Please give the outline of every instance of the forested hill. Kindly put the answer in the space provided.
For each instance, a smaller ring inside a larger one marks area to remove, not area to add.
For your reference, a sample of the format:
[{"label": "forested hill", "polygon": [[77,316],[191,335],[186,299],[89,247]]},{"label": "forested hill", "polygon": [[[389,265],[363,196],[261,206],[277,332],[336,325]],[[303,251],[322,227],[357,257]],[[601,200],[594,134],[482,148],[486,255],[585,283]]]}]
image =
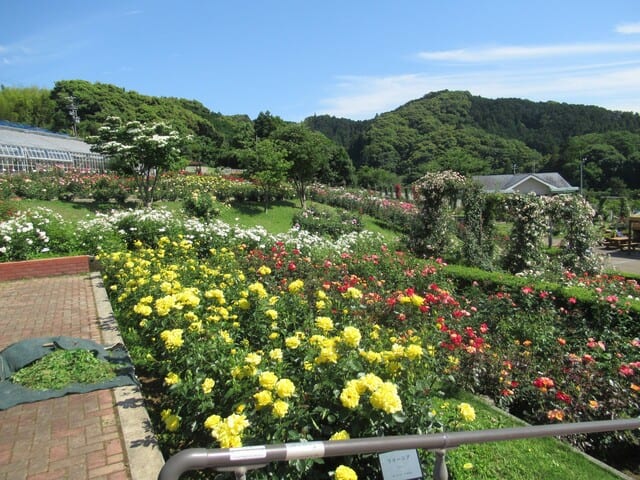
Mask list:
[{"label": "forested hill", "polygon": [[489,174],[557,170],[575,182],[581,157],[591,159],[590,165],[586,165],[588,179],[594,188],[598,182],[622,180],[627,186],[640,187],[633,178],[640,170],[640,115],[610,111],[599,107],[510,99],[492,100],[457,91],[442,91],[428,94],[371,120],[359,122],[327,116],[307,117],[305,123],[343,145],[349,152],[356,166],[378,168],[395,172],[409,181],[429,171],[451,168],[470,174]]},{"label": "forested hill", "polygon": [[41,127],[52,131],[70,133],[73,126],[70,110],[72,103],[76,107],[79,120],[77,127],[79,137],[93,135],[108,116],[118,116],[125,121],[136,120],[144,122],[166,122],[185,135],[192,135],[188,155],[193,160],[213,165],[236,163],[235,150],[253,137],[253,122],[247,115],[227,116],[211,111],[198,101],[179,98],[147,96],[109,84],[93,83],[82,80],[57,81],[52,90],[33,88],[17,88],[1,87],[0,92],[0,119]]},{"label": "forested hill", "polygon": [[[518,172],[558,171],[573,184],[578,184],[580,167],[583,161],[585,186],[615,194],[626,188],[640,189],[640,115],[611,111],[598,107],[549,102],[535,102],[518,99],[485,99],[466,92],[445,90],[431,93],[369,120],[356,121],[328,116],[315,116],[305,119],[304,124],[322,133],[346,149],[356,169],[360,186],[383,186],[398,182],[409,183],[427,172],[451,169],[466,174],[498,174]],[[42,127],[53,131],[70,133],[74,125],[70,111],[75,106],[79,120],[77,130],[81,137],[94,134],[107,117],[113,115],[129,120],[148,122],[164,121],[192,139],[187,154],[190,159],[214,166],[239,167],[241,158],[254,146],[256,137],[263,137],[275,127],[289,123],[264,111],[253,120],[246,115],[228,116],[213,112],[198,101],[179,98],[147,96],[112,85],[78,80],[57,81],[53,89],[0,87],[0,119]]]},{"label": "forested hill", "polygon": [[640,132],[640,115],[627,112],[611,111],[600,107],[552,102],[535,102],[519,99],[499,99],[493,100],[471,95],[472,104],[470,114],[475,124],[491,133],[520,140],[544,154],[548,154],[561,147],[572,137],[589,133],[600,133],[618,130],[625,131]]}]

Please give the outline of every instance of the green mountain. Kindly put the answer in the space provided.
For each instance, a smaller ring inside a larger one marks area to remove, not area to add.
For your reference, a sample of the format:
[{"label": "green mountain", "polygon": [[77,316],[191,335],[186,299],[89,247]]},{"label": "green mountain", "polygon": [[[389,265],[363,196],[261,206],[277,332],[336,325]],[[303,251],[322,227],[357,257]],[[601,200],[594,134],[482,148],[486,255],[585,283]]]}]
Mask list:
[{"label": "green mountain", "polygon": [[[345,149],[356,168],[361,185],[387,185],[401,181],[408,183],[430,171],[453,169],[465,174],[497,174],[517,172],[558,171],[576,185],[582,165],[585,187],[617,194],[626,188],[640,189],[640,115],[606,110],[599,107],[550,102],[535,102],[518,99],[488,99],[465,92],[445,90],[428,94],[369,120],[357,121],[324,115],[309,117],[302,123],[323,134]],[[53,89],[0,87],[0,119],[33,125],[59,132],[71,133],[75,127],[79,136],[93,135],[108,116],[115,115],[127,120],[139,120],[145,122],[165,121],[192,138],[187,154],[191,159],[208,165],[238,167],[249,146],[275,128],[288,122],[264,112],[252,121],[247,115],[227,116],[211,111],[198,101],[179,98],[147,96],[112,85],[78,80],[57,81]],[[80,121],[75,125],[70,114],[73,106]]]},{"label": "green mountain", "polygon": [[78,80],[57,81],[52,90],[29,88],[25,89],[2,87],[0,91],[0,119],[41,127],[57,132],[71,133],[75,127],[70,112],[73,106],[78,117],[77,134],[82,137],[96,134],[97,130],[108,116],[117,116],[126,121],[158,122],[163,121],[170,124],[180,132],[191,137],[188,154],[191,159],[211,165],[237,166],[236,150],[253,137],[253,123],[247,115],[227,116],[211,111],[198,101],[178,98],[147,96],[112,85]]},{"label": "green mountain", "polygon": [[584,165],[587,183],[592,188],[609,189],[624,187],[639,188],[640,115],[611,111],[598,107],[549,102],[535,102],[518,99],[488,99],[459,91],[441,91],[428,94],[370,120],[359,122],[327,116],[316,116],[305,119],[306,124],[344,146],[350,154],[356,166],[378,168],[393,172],[410,181],[429,171],[452,169],[468,174],[498,174],[515,172],[559,171],[570,181],[577,181],[581,159],[586,159]]}]

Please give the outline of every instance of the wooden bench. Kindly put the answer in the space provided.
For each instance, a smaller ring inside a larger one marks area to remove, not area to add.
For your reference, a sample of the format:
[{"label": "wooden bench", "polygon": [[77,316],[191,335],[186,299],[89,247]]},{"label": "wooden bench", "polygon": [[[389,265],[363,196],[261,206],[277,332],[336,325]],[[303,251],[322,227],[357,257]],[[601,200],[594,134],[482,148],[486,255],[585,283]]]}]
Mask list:
[{"label": "wooden bench", "polygon": [[626,236],[614,236],[616,237],[605,238],[605,248],[608,249],[614,248],[615,249],[625,249],[629,246],[630,242],[630,238]]}]

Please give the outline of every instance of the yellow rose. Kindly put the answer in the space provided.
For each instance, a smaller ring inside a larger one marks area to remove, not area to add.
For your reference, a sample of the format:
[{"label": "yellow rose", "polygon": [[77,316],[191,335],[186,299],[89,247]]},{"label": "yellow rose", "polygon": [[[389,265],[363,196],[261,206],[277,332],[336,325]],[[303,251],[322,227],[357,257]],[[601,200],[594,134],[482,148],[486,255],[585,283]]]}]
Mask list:
[{"label": "yellow rose", "polygon": [[325,332],[329,332],[330,331],[334,328],[333,326],[333,322],[331,318],[324,316],[320,316],[315,318],[315,325],[320,329]]},{"label": "yellow rose", "polygon": [[362,337],[360,331],[356,327],[348,326],[343,329],[342,336],[344,343],[351,347],[357,347],[359,344]]},{"label": "yellow rose", "polygon": [[288,289],[289,293],[295,294],[296,293],[300,291],[304,286],[304,282],[301,280],[295,280],[289,284]]},{"label": "yellow rose", "polygon": [[407,358],[411,360],[415,360],[419,358],[423,355],[423,350],[421,346],[416,344],[412,344],[408,346],[407,347],[404,352]]},{"label": "yellow rose", "polygon": [[375,391],[371,394],[370,401],[371,405],[375,408],[390,414],[398,412],[402,410],[402,405],[401,400],[397,393],[397,389],[395,385],[389,382],[385,382]]},{"label": "yellow rose", "polygon": [[335,475],[335,480],[357,480],[357,475],[355,471],[349,467],[341,465],[336,468]]},{"label": "yellow rose", "polygon": [[274,373],[269,371],[264,371],[266,372],[261,373],[259,377],[259,384],[264,388],[272,391],[278,381],[278,377]]},{"label": "yellow rose", "polygon": [[337,440],[345,440],[350,439],[350,435],[349,434],[346,430],[341,430],[339,431],[334,433],[329,439],[330,441]]},{"label": "yellow rose", "polygon": [[272,408],[272,412],[275,417],[280,418],[284,417],[286,415],[288,411],[289,405],[288,403],[282,400],[276,400],[273,404]]},{"label": "yellow rose", "polygon": [[205,420],[204,425],[204,427],[208,429],[212,429],[222,421],[221,416],[213,414],[215,415],[211,415]]},{"label": "yellow rose", "polygon": [[476,416],[475,410],[470,404],[463,402],[458,405],[457,408],[458,412],[462,418],[466,422],[471,422],[475,420]]},{"label": "yellow rose", "polygon": [[213,379],[209,378],[205,378],[201,386],[204,394],[209,394],[212,390],[215,385],[215,381]]},{"label": "yellow rose", "polygon": [[181,418],[177,415],[173,414],[170,409],[166,409],[161,412],[161,418],[165,424],[166,429],[170,432],[174,432],[178,430],[180,423]]},{"label": "yellow rose", "polygon": [[281,362],[283,358],[283,353],[281,349],[279,348],[274,348],[276,349],[272,349],[269,353],[269,358],[274,361],[279,362]]},{"label": "yellow rose", "polygon": [[273,403],[273,398],[271,392],[268,390],[262,390],[253,395],[253,397],[256,403],[256,408],[259,409],[263,408]]},{"label": "yellow rose", "polygon": [[347,387],[343,389],[340,395],[340,401],[344,407],[352,410],[356,408],[359,404],[360,396],[356,388],[351,387]]},{"label": "yellow rose", "polygon": [[300,339],[296,336],[290,336],[292,337],[287,337],[285,340],[285,346],[288,348],[293,349],[297,349],[300,345]]},{"label": "yellow rose", "polygon": [[262,266],[258,268],[257,273],[259,273],[261,275],[267,275],[271,274],[271,270],[268,266],[264,265],[262,265]]},{"label": "yellow rose", "polygon": [[164,380],[164,383],[169,386],[174,385],[180,383],[180,379],[178,375],[175,373],[172,372],[168,373]]},{"label": "yellow rose", "polygon": [[294,383],[290,380],[285,378],[286,379],[281,379],[276,382],[275,387],[276,392],[279,398],[288,398],[292,396],[295,392],[295,387]]}]

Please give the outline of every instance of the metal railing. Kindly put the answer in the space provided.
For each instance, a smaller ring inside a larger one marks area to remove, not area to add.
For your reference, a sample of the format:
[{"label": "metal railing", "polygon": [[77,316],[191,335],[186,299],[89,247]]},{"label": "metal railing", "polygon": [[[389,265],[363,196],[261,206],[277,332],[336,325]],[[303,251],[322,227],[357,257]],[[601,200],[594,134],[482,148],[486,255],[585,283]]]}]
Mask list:
[{"label": "metal railing", "polygon": [[519,427],[499,429],[441,433],[436,434],[377,437],[330,441],[316,441],[279,444],[222,449],[187,449],[169,458],[159,473],[158,480],[175,480],[188,471],[209,468],[221,471],[230,471],[235,473],[236,479],[245,479],[247,471],[263,467],[272,462],[380,453],[408,449],[421,449],[434,451],[436,459],[433,475],[434,480],[447,480],[448,474],[445,458],[446,450],[465,444],[480,443],[541,437],[563,436],[575,434],[637,429],[640,428],[640,418]]}]

